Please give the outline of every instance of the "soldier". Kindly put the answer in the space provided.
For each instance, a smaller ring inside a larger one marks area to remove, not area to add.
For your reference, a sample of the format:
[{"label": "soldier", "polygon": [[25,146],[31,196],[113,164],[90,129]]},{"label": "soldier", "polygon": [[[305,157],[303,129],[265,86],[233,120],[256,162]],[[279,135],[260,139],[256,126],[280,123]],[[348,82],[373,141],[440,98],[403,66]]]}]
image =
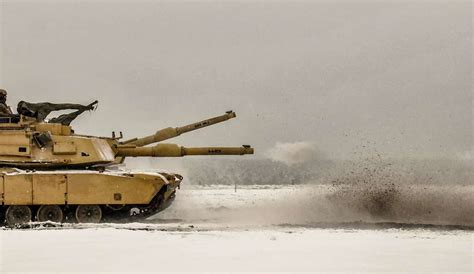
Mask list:
[{"label": "soldier", "polygon": [[63,110],[74,109],[78,111],[68,114],[64,114],[59,117],[51,119],[50,122],[61,123],[65,125],[69,125],[76,117],[85,111],[94,110],[95,106],[97,105],[98,101],[96,101],[86,106],[78,104],[56,104],[47,102],[43,103],[31,103],[23,101],[19,101],[17,109],[18,113],[22,115],[35,118],[39,122],[43,122],[50,113],[54,111],[61,111]]},{"label": "soldier", "polygon": [[98,103],[98,101],[94,101],[94,102],[83,108],[74,112],[67,114],[60,115],[59,117],[53,118],[48,122],[53,123],[59,123],[65,125],[70,125],[72,121],[78,117],[81,114],[86,111],[94,110],[94,108]]},{"label": "soldier", "polygon": [[8,107],[6,103],[7,97],[7,91],[4,89],[0,89],[0,116],[9,117],[11,117],[13,114],[9,106]]}]

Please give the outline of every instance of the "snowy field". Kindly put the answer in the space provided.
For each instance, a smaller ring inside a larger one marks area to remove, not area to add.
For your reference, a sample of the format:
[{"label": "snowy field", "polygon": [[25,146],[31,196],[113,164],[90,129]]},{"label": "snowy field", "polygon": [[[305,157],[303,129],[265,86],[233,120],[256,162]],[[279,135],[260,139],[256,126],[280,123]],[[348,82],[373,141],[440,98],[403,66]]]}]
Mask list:
[{"label": "snowy field", "polygon": [[[383,272],[458,272],[473,273],[474,262],[473,203],[472,199],[473,187],[445,188],[424,186],[417,189],[399,189],[395,191],[341,188],[308,185],[304,186],[258,186],[234,189],[230,187],[182,188],[173,206],[143,223],[86,225],[66,224],[61,227],[49,228],[41,226],[22,230],[0,229],[0,271],[5,272],[114,272],[233,272]],[[391,204],[380,203],[380,194]]]}]

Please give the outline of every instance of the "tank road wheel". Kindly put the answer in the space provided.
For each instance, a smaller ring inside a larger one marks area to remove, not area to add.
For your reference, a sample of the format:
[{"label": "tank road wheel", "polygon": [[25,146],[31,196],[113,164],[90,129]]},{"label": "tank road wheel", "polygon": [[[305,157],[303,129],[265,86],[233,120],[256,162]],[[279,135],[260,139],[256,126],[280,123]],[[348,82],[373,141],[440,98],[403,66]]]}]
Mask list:
[{"label": "tank road wheel", "polygon": [[80,223],[99,223],[102,218],[102,211],[99,205],[79,205],[76,210],[76,220]]},{"label": "tank road wheel", "polygon": [[3,226],[5,222],[5,211],[3,206],[0,206],[0,226]]},{"label": "tank road wheel", "polygon": [[38,209],[37,216],[37,220],[40,222],[44,222],[49,221],[57,223],[61,223],[63,220],[63,212],[61,208],[59,206],[55,205],[43,205]]},{"label": "tank road wheel", "polygon": [[5,214],[6,224],[9,226],[20,226],[25,224],[31,221],[32,217],[32,213],[31,209],[27,206],[17,206],[13,205],[8,207]]}]

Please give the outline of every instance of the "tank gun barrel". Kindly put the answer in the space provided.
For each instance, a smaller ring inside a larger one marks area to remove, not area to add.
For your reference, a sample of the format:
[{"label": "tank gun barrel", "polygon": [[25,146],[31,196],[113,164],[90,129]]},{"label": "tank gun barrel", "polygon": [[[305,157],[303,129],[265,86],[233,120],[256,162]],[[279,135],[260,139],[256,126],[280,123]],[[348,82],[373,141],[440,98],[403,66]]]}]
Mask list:
[{"label": "tank gun barrel", "polygon": [[236,117],[236,113],[232,111],[228,111],[223,115],[207,119],[202,121],[179,127],[174,128],[170,127],[159,130],[155,134],[141,138],[136,138],[126,141],[121,144],[133,145],[138,147],[142,147],[176,137],[182,134],[219,123],[223,122]]},{"label": "tank gun barrel", "polygon": [[158,144],[151,147],[139,147],[127,145],[118,146],[116,156],[119,157],[179,157],[195,155],[238,155],[253,154],[254,150],[251,146],[233,147],[184,147],[174,144]]}]

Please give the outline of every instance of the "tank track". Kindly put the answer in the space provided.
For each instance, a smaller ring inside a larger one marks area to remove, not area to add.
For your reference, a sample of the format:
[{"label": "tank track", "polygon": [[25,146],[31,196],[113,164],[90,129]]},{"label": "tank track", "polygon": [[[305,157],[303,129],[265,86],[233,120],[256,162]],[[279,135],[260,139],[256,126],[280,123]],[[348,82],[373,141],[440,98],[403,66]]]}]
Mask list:
[{"label": "tank track", "polygon": [[[170,197],[165,201],[163,196],[164,192],[159,192],[148,205],[127,205],[119,207],[107,205],[102,205],[100,206],[102,213],[101,223],[120,223],[141,222],[150,217],[166,209],[171,205],[175,198],[175,193],[172,193]],[[41,225],[56,226],[61,226],[61,223],[45,222],[38,222],[36,217],[39,207],[40,206],[32,206],[30,207],[33,217],[34,215],[32,222],[20,225],[15,225],[14,228],[26,228]],[[75,216],[77,206],[66,205],[61,207],[64,217],[62,223],[80,223]],[[0,207],[0,227],[13,227],[7,225],[5,217],[6,209],[5,207]]]}]

